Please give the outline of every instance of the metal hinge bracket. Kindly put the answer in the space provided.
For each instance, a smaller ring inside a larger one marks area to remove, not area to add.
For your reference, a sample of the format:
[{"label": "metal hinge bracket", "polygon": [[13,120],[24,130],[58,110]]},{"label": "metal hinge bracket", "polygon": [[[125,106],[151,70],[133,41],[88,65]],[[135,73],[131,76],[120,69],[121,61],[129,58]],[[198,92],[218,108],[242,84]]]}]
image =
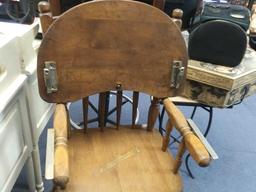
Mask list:
[{"label": "metal hinge bracket", "polygon": [[47,89],[47,94],[54,93],[52,92],[57,92],[58,90],[57,74],[56,69],[56,62],[52,61],[47,61],[45,62],[44,73],[44,77],[45,85]]},{"label": "metal hinge bracket", "polygon": [[179,88],[182,81],[184,77],[185,73],[185,67],[183,65],[182,61],[174,60],[172,64],[171,76],[171,80],[170,85],[172,88]]}]

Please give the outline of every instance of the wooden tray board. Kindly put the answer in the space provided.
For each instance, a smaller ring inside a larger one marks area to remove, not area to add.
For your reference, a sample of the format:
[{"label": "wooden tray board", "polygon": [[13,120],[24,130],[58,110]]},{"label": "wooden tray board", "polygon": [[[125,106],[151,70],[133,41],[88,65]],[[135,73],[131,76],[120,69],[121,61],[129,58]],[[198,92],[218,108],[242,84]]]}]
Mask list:
[{"label": "wooden tray board", "polygon": [[[133,90],[147,93],[160,98],[177,95],[180,93],[180,89],[176,89],[170,88],[171,72],[171,67],[174,60],[181,60],[186,68],[187,64],[187,52],[184,40],[178,28],[173,22],[171,18],[158,9],[149,5],[143,3],[132,1],[110,0],[108,1],[97,1],[81,4],[71,9],[65,13],[54,22],[45,35],[39,50],[38,59],[38,77],[40,94],[43,99],[49,102],[57,102],[57,103],[77,100],[93,94],[110,90],[115,90],[117,84],[121,84],[123,90]],[[58,91],[47,95],[43,75],[44,61],[55,61],[57,66]]]}]

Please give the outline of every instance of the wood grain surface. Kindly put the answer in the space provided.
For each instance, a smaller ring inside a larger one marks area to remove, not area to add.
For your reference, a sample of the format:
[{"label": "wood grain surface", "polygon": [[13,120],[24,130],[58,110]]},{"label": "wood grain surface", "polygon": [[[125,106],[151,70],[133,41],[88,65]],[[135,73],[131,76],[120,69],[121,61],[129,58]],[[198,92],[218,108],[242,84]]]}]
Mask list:
[{"label": "wood grain surface", "polygon": [[[121,84],[123,90],[133,90],[146,93],[154,96],[160,98],[177,95],[180,93],[180,89],[176,89],[170,88],[170,77],[172,62],[175,60],[181,60],[186,67],[187,63],[187,52],[185,44],[180,31],[171,19],[171,18],[155,7],[142,3],[133,1],[113,0],[107,1],[95,1],[82,4],[71,9],[58,18],[46,33],[42,42],[38,56],[38,75],[40,94],[43,99],[49,102],[54,102],[59,103],[77,100],[93,94],[110,90],[115,90],[117,84]],[[57,66],[58,92],[47,95],[44,82],[43,71],[45,61],[55,61]]]},{"label": "wood grain surface", "polygon": [[69,144],[70,174],[70,181],[67,186],[66,191],[75,192],[82,192],[86,191],[93,192],[147,192],[182,192],[182,184],[181,177],[172,173],[174,159],[168,152],[161,152],[161,136],[158,131],[148,132],[137,127],[133,129],[122,126],[118,131],[116,127],[105,129],[104,133],[96,129],[88,129],[88,134],[84,135],[83,132],[73,132]]}]

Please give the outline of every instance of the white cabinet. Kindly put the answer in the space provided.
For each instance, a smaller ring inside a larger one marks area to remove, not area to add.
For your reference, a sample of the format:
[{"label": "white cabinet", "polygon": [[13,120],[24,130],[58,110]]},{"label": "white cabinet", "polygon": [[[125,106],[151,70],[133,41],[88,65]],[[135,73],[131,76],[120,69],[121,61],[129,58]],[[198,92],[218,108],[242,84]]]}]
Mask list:
[{"label": "white cabinet", "polygon": [[[12,82],[11,82],[4,92],[0,93],[0,102],[1,100],[0,109],[0,162],[0,192],[7,192],[11,190],[21,170],[24,166],[26,162],[30,161],[30,171],[33,167],[31,159],[32,145],[28,112],[26,101],[26,94],[24,86],[26,82],[27,77],[24,75],[20,75]],[[30,190],[35,190],[35,187],[32,186]],[[35,181],[29,181],[33,183]]]},{"label": "white cabinet", "polygon": [[0,94],[5,91],[5,89],[18,77],[21,72],[20,68],[18,64],[19,64],[19,51],[17,42],[17,38],[13,36],[8,36],[0,35]]},{"label": "white cabinet", "polygon": [[17,50],[11,52],[11,48],[4,48],[8,56],[13,55],[17,61],[15,63],[14,58],[11,62],[7,61],[6,64],[8,64],[10,68],[17,68],[23,73],[27,75],[28,79],[28,85],[26,90],[27,94],[27,98],[29,106],[29,112],[32,123],[33,128],[32,133],[36,143],[42,131],[53,112],[53,106],[48,103],[44,102],[39,95],[37,84],[37,74],[36,70],[37,66],[37,55],[38,49],[40,45],[40,41],[34,39],[39,29],[39,20],[37,17],[32,25],[26,25],[0,22],[0,32],[6,37],[10,36],[14,36],[16,41],[15,45]]},{"label": "white cabinet", "polygon": [[35,186],[39,192],[44,190],[42,181],[40,161],[38,147],[38,138],[53,112],[53,105],[45,102],[40,98],[38,89],[36,72],[37,60],[37,52],[40,42],[34,40],[36,34],[39,28],[39,22],[37,19],[33,25],[25,25],[10,23],[6,23],[0,22],[0,192],[10,191],[19,174],[21,169],[26,163],[30,183],[30,190],[34,192]]}]

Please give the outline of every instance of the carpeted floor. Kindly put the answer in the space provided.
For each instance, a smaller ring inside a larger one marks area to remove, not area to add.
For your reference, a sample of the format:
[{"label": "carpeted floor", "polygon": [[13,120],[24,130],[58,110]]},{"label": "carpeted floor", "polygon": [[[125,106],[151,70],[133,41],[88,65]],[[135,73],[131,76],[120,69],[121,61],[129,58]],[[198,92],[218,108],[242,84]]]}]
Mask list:
[{"label": "carpeted floor", "polygon": [[[242,103],[230,109],[214,109],[213,120],[211,130],[207,138],[214,148],[219,156],[218,160],[212,162],[210,166],[206,168],[201,168],[196,165],[193,160],[189,161],[190,168],[195,176],[195,180],[189,177],[183,163],[180,172],[184,181],[184,192],[256,192],[256,141],[256,96],[251,96],[243,101]],[[140,101],[139,106],[140,114],[139,123],[145,123],[149,104],[149,96],[144,95],[140,95]],[[202,109],[198,109],[194,118],[194,121],[203,132],[208,122],[208,113]],[[82,120],[81,102],[75,102],[71,107],[72,119],[77,122]],[[22,172],[15,185],[13,192],[23,192],[28,191],[25,179],[25,173]],[[42,168],[44,174],[46,141],[46,128],[40,138],[40,148]],[[122,110],[122,115],[121,122],[128,125],[131,121],[131,105],[127,103]],[[189,117],[192,111],[192,107],[181,107],[182,111]],[[45,192],[51,191],[52,185],[51,181],[45,181]],[[169,147],[175,153],[177,149],[176,144]],[[89,116],[91,118],[95,116],[94,112],[90,109]],[[111,98],[110,106],[114,106],[115,98]],[[97,102],[97,97],[93,97],[91,100],[95,103]],[[46,127],[51,127],[52,122],[51,119]],[[110,118],[115,118],[114,113]],[[165,116],[164,122],[166,122],[166,118]],[[95,124],[91,126],[98,126]]]}]

